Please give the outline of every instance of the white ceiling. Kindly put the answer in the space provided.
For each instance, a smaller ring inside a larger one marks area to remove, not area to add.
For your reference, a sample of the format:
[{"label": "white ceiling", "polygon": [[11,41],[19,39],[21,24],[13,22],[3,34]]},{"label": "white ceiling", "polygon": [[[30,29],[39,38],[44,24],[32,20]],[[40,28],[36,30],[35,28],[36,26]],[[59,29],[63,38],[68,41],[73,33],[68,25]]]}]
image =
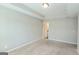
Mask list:
[{"label": "white ceiling", "polygon": [[46,19],[58,18],[63,17],[73,17],[77,16],[77,15],[79,12],[79,4],[77,3],[50,3],[48,8],[43,8],[41,3],[25,3],[24,5],[29,7],[33,10],[34,10],[40,14],[43,14],[41,15],[45,16]]},{"label": "white ceiling", "polygon": [[6,3],[2,4],[4,3],[0,4],[1,5],[12,9],[18,11],[27,15],[29,15],[36,18],[41,19],[47,19],[60,18],[64,18],[64,17],[68,18],[72,18],[77,16],[79,12],[79,4],[77,3],[49,3],[49,7],[47,8],[43,8],[41,3],[10,3],[12,4],[8,3],[4,4]]}]

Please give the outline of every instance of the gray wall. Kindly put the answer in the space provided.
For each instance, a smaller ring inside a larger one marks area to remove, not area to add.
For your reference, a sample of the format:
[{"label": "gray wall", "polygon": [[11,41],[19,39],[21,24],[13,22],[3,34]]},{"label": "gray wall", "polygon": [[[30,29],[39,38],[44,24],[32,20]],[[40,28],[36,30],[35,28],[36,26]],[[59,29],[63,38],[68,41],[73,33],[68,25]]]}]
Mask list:
[{"label": "gray wall", "polygon": [[77,35],[78,33],[77,38],[77,46],[78,50],[77,48],[78,52],[79,55],[79,15],[78,17],[78,31]]},{"label": "gray wall", "polygon": [[59,19],[54,19],[49,21],[49,35],[48,33],[49,36],[49,40],[52,40],[64,42],[68,43],[77,44],[77,19],[75,18],[61,18]]},{"label": "gray wall", "polygon": [[5,51],[19,46],[23,44],[24,43],[28,43],[28,42],[41,39],[42,35],[42,21],[31,17],[18,12],[4,7],[0,6],[0,51]]}]

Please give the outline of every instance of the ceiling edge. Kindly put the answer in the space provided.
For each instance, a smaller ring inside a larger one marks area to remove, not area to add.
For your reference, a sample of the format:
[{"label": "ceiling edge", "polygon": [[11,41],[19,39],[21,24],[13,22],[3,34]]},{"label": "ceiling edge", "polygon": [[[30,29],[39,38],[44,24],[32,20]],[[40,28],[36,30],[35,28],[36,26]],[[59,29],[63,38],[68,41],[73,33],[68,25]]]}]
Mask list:
[{"label": "ceiling edge", "polygon": [[24,9],[14,5],[9,3],[10,4],[6,3],[1,3],[3,4],[0,4],[1,5],[6,7],[20,12],[25,14],[29,16],[31,16],[38,19],[43,20],[41,19],[45,18],[39,15],[34,13],[35,12],[29,11]]}]

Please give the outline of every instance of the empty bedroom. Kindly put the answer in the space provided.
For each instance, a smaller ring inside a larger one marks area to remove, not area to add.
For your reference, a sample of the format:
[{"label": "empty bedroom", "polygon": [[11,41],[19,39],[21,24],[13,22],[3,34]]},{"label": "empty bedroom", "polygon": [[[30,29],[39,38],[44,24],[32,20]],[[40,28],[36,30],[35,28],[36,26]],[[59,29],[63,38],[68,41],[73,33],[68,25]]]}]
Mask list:
[{"label": "empty bedroom", "polygon": [[0,55],[78,55],[79,53],[79,36],[78,38],[79,34],[79,3],[0,3]]}]

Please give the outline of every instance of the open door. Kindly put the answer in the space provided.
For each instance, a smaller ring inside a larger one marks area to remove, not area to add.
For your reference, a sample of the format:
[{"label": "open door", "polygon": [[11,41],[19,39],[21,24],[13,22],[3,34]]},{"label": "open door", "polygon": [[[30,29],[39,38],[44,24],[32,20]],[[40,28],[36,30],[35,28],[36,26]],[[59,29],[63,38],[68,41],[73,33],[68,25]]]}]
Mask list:
[{"label": "open door", "polygon": [[47,21],[43,21],[43,38],[44,40],[48,40],[48,37],[49,25]]}]

